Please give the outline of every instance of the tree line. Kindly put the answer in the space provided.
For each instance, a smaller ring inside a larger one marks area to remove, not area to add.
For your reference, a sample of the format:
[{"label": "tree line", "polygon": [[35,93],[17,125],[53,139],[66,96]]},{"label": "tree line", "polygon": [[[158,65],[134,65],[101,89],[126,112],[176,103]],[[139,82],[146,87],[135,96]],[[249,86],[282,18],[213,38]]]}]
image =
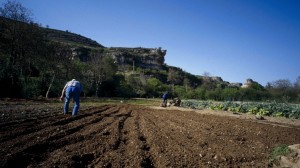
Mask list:
[{"label": "tree line", "polygon": [[45,33],[45,28],[34,22],[28,9],[24,7],[19,3],[15,1],[7,1],[0,10],[0,97],[32,98],[45,97],[59,97],[62,88],[67,81],[75,78],[83,84],[84,88],[84,96],[119,97],[133,97],[158,98],[168,90],[170,97],[178,97],[184,99],[194,99],[222,101],[226,100],[249,101],[258,101],[275,100],[289,102],[299,102],[300,96],[300,75],[293,84],[288,80],[282,79],[269,83],[264,87],[255,82],[247,88],[233,87],[221,81],[207,80],[211,78],[196,76],[181,70],[180,68],[163,65],[163,69],[159,70],[155,69],[135,68],[128,66],[121,66],[116,63],[111,56],[107,55],[104,48],[98,47],[91,47],[86,51],[88,56],[84,59],[79,58],[74,55],[74,46],[69,44],[49,39]]}]

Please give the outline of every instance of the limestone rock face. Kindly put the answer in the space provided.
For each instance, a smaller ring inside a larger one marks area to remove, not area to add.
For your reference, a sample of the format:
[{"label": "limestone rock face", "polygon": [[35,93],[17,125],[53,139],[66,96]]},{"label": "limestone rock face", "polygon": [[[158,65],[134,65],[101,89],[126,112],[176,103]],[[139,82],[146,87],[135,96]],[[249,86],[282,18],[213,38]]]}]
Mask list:
[{"label": "limestone rock face", "polygon": [[89,38],[71,32],[52,29],[46,28],[48,29],[43,29],[45,36],[49,39],[53,41],[61,43],[65,45],[70,46],[70,51],[69,51],[72,55],[71,59],[75,60],[79,60],[83,62],[86,62],[90,60],[91,53],[94,51],[98,51],[105,55],[111,56],[119,66],[127,65],[144,68],[158,69],[162,69],[162,64],[163,66],[165,61],[164,57],[166,54],[167,50],[163,50],[161,47],[155,48],[146,48],[138,47],[134,48],[118,47],[106,47]]},{"label": "limestone rock face", "polygon": [[242,83],[241,83],[235,82],[237,83],[229,83],[228,86],[231,87],[240,88],[242,85]]},{"label": "limestone rock face", "polygon": [[209,81],[212,82],[223,82],[223,79],[221,77],[215,76],[200,76],[203,80],[209,82]]},{"label": "limestone rock face", "polygon": [[[115,63],[119,65],[119,67],[128,66],[132,66],[144,68],[158,69],[162,69],[165,62],[164,56],[166,55],[166,50],[162,50],[161,48],[140,48],[142,47],[136,48],[114,47],[110,47],[112,48],[102,48],[101,50],[103,51],[103,55],[110,56],[114,59]],[[73,47],[71,53],[72,51],[72,59],[77,59],[83,62],[87,62],[89,60],[91,51],[93,50],[97,50],[99,48],[77,47]]]},{"label": "limestone rock face", "polygon": [[247,79],[246,81],[247,82],[243,84],[242,87],[243,88],[248,88],[253,84],[256,82],[251,79]]},{"label": "limestone rock face", "polygon": [[120,65],[133,65],[137,67],[148,68],[161,69],[163,64],[165,60],[164,57],[166,54],[166,50],[162,50],[159,46],[159,48],[140,48],[142,47],[136,48],[126,48],[116,47],[112,47],[110,48],[106,48],[105,52],[107,53],[105,54],[112,56],[116,63]]}]

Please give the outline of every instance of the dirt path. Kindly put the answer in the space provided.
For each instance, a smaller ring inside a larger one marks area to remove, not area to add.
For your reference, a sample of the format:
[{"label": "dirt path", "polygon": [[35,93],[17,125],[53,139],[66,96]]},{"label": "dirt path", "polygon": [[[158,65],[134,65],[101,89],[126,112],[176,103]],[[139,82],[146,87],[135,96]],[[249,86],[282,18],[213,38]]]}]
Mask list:
[{"label": "dirt path", "polygon": [[[275,124],[255,122],[251,119],[220,115],[213,115],[190,110],[150,108],[144,106],[124,105],[106,105],[99,107],[82,107],[77,117],[64,116],[58,111],[46,111],[41,115],[36,115],[35,109],[31,109],[30,114],[17,121],[12,118],[7,118],[0,123],[0,144],[1,148],[0,155],[0,167],[118,167],[267,167],[269,154],[272,148],[279,144],[295,144],[300,142],[300,136],[299,125],[286,123]],[[9,114],[14,113],[13,109]]]}]

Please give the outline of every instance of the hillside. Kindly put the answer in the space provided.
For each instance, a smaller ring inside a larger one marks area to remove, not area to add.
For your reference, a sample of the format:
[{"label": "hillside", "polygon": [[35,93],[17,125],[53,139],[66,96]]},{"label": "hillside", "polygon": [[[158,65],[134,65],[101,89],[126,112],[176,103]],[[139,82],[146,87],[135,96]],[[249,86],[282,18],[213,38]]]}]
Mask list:
[{"label": "hillside", "polygon": [[94,48],[104,48],[104,46],[89,38],[82,36],[78,34],[72,33],[67,31],[63,31],[54,29],[46,28],[42,28],[42,30],[45,34],[46,37],[51,40],[59,42],[66,43],[73,46],[83,47]]},{"label": "hillside", "polygon": [[[138,47],[134,48],[122,47],[106,47],[91,39],[68,31],[56,30],[57,29],[42,28],[47,38],[54,41],[62,43],[67,44],[73,47],[73,51],[77,57],[81,60],[88,60],[89,54],[92,49],[103,49],[104,53],[112,57],[119,66],[119,70],[123,65],[130,67],[134,66],[143,69],[156,69],[160,70],[172,68],[176,71],[184,76],[189,76],[190,80],[192,78],[198,82],[193,85],[197,86],[203,83],[214,85],[218,84],[227,87],[242,87],[246,88],[251,86],[253,84],[257,84],[260,88],[264,87],[259,84],[251,79],[247,79],[244,84],[240,83],[231,83],[224,81],[221,77],[213,76],[202,76],[190,74],[187,72],[183,72],[180,67],[175,67],[166,65],[164,57],[165,57],[168,51],[160,48],[162,47],[154,48],[150,48]],[[165,79],[164,82],[168,82]]]},{"label": "hillside", "polygon": [[64,31],[53,29],[45,28],[41,28],[42,32],[45,34],[46,38],[53,41],[62,43],[71,46],[74,54],[78,58],[83,61],[88,59],[89,55],[92,50],[103,50],[104,54],[112,57],[119,66],[123,66],[125,65],[132,66],[133,61],[136,67],[145,68],[163,69],[164,61],[164,57],[167,51],[160,48],[162,47],[154,48],[148,48],[138,47],[134,48],[120,47],[106,47],[91,39],[68,31]]},{"label": "hillside", "polygon": [[[124,47],[106,47],[88,37],[67,31],[58,30],[41,27],[38,24],[15,21],[1,17],[0,20],[1,28],[0,30],[1,46],[0,56],[3,58],[1,64],[4,68],[1,72],[2,76],[1,81],[1,85],[11,87],[3,91],[2,97],[10,97],[14,95],[18,97],[30,97],[44,95],[47,90],[52,91],[43,83],[48,83],[54,79],[53,92],[51,96],[57,96],[58,91],[66,79],[75,78],[80,79],[86,86],[86,96],[92,96],[93,95],[131,97],[161,97],[159,96],[167,90],[173,96],[185,98],[223,100],[230,98],[233,100],[243,100],[241,99],[257,100],[266,99],[270,97],[263,87],[252,79],[247,80],[246,84],[238,83],[230,83],[224,80],[220,77],[214,77],[206,75],[202,76],[192,74],[183,70],[179,67],[170,66],[165,63],[165,57],[167,54],[167,50],[160,47],[155,48],[137,47],[132,48]],[[249,88],[253,90],[246,90],[243,88]],[[107,58],[111,60],[103,60]]]},{"label": "hillside", "polygon": [[[193,86],[197,86],[203,84],[201,83],[215,84],[219,83],[225,86],[236,86],[240,87],[243,84],[230,84],[229,82],[223,81],[221,77],[197,76],[184,71],[179,67],[169,66],[165,64],[165,59],[163,58],[167,55],[167,50],[162,49],[161,47],[155,48],[135,47],[137,48],[119,47],[106,47],[91,39],[68,31],[64,31],[46,28],[42,28],[48,39],[58,42],[66,44],[72,46],[75,57],[76,57],[83,61],[88,59],[91,50],[96,49],[101,49],[105,55],[108,55],[112,57],[118,65],[120,71],[125,65],[128,69],[132,69],[132,67],[151,70],[151,69],[164,70],[173,69],[175,74],[176,73],[180,74],[182,77],[187,76],[190,80],[194,82]],[[166,83],[167,81],[167,76],[163,74],[158,74],[156,71],[155,74],[148,72],[148,76],[160,77],[161,80]],[[177,83],[182,85],[182,82]]]}]

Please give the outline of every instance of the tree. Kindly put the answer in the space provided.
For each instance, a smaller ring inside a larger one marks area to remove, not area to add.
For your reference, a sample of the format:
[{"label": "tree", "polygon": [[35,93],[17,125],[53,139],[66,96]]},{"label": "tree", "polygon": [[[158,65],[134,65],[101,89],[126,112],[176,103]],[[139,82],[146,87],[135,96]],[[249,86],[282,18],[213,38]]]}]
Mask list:
[{"label": "tree", "polygon": [[[24,7],[19,3],[15,1],[7,1],[0,10],[1,29],[0,27],[1,35],[0,45],[2,49],[1,52],[1,64],[2,70],[0,76],[1,83],[5,83],[5,85],[10,87],[5,87],[6,91],[13,93],[4,96],[12,96],[16,97],[21,96],[21,92],[18,88],[27,88],[28,81],[28,77],[31,76],[37,75],[36,62],[41,59],[43,55],[39,54],[37,49],[41,48],[43,36],[40,32],[37,25],[33,23],[31,17],[31,13],[28,9]],[[14,93],[16,89],[18,91]]]},{"label": "tree", "polygon": [[115,65],[114,61],[111,57],[103,55],[103,51],[101,48],[100,50],[96,50],[92,52],[91,57],[91,59],[88,64],[90,65],[91,72],[93,80],[93,83],[95,83],[95,95],[98,96],[99,96],[99,90],[100,86],[104,80],[108,80],[112,78],[115,74],[117,70],[117,66]]},{"label": "tree", "polygon": [[[31,54],[27,54],[28,52],[32,52],[31,47],[33,47],[32,43],[36,42],[36,35],[38,34],[38,30],[36,26],[32,22],[32,20],[29,13],[30,13],[28,9],[24,7],[19,3],[15,1],[8,1],[4,5],[4,7],[0,9],[0,15],[8,19],[3,19],[5,27],[2,31],[5,35],[4,37],[6,42],[5,47],[9,54],[9,58],[8,62],[9,66],[14,66],[18,68],[21,74],[26,63],[28,65],[30,58]],[[24,24],[29,22],[33,24]],[[38,35],[37,37],[42,37]]]},{"label": "tree", "polygon": [[280,79],[274,82],[271,83],[273,84],[271,84],[273,88],[281,90],[285,90],[291,88],[292,86],[291,82],[287,79]]},{"label": "tree", "polygon": [[186,92],[188,92],[188,89],[191,85],[191,83],[189,79],[185,77],[183,81],[183,84],[185,88]]},{"label": "tree", "polygon": [[165,92],[167,91],[165,90],[169,90],[168,89],[167,85],[163,84],[161,81],[156,78],[152,78],[154,77],[147,79],[146,85],[147,91],[147,96],[152,97],[159,97]]},{"label": "tree", "polygon": [[272,87],[271,83],[269,82],[268,81],[265,87],[267,89],[271,89]]},{"label": "tree", "polygon": [[298,76],[295,83],[295,86],[297,94],[297,100],[299,103],[300,97],[300,76]]},{"label": "tree", "polygon": [[198,99],[205,100],[205,94],[206,90],[200,87],[198,87],[193,91],[196,93],[197,97],[196,98]]},{"label": "tree", "polygon": [[298,76],[295,83],[295,87],[298,89],[300,89],[300,76]]},{"label": "tree", "polygon": [[187,93],[184,87],[179,85],[177,85],[174,87],[175,93],[173,94],[174,98],[176,95],[176,97],[180,97],[181,99],[184,98],[188,98],[188,97]]},{"label": "tree", "polygon": [[175,85],[176,84],[181,84],[183,80],[183,74],[181,73],[182,72],[174,68],[169,68],[167,80],[169,81],[167,82],[171,82],[170,83]]},{"label": "tree", "polygon": [[210,77],[211,75],[209,72],[205,71],[204,73],[203,71],[203,76],[206,77]]},{"label": "tree", "polygon": [[30,10],[22,6],[22,4],[14,0],[8,0],[3,6],[3,8],[0,8],[0,16],[11,19],[16,21],[20,21],[23,22],[28,23],[32,22],[32,14]]},{"label": "tree", "polygon": [[[70,79],[71,74],[70,73],[73,65],[72,60],[72,53],[71,48],[67,46],[60,43],[54,42],[52,42],[47,44],[47,45],[41,53],[44,53],[46,59],[45,59],[39,63],[39,66],[43,66],[38,68],[41,70],[41,74],[46,82],[48,87],[46,93],[45,97],[48,98],[50,92],[53,85],[57,82],[61,83],[66,81],[66,79]],[[55,93],[58,91],[58,85],[55,89]],[[60,87],[59,87],[60,90],[62,88]],[[58,79],[62,79],[61,81]]]},{"label": "tree", "polygon": [[177,84],[181,84],[183,79],[182,80],[183,76],[182,73],[178,70],[177,70],[174,68],[169,68],[168,74],[167,81],[171,83],[172,87],[172,93],[174,96],[175,90],[174,86]]},{"label": "tree", "polygon": [[222,99],[225,100],[229,101],[234,100],[232,101],[237,100],[240,98],[239,91],[237,88],[226,88],[222,90]]}]

